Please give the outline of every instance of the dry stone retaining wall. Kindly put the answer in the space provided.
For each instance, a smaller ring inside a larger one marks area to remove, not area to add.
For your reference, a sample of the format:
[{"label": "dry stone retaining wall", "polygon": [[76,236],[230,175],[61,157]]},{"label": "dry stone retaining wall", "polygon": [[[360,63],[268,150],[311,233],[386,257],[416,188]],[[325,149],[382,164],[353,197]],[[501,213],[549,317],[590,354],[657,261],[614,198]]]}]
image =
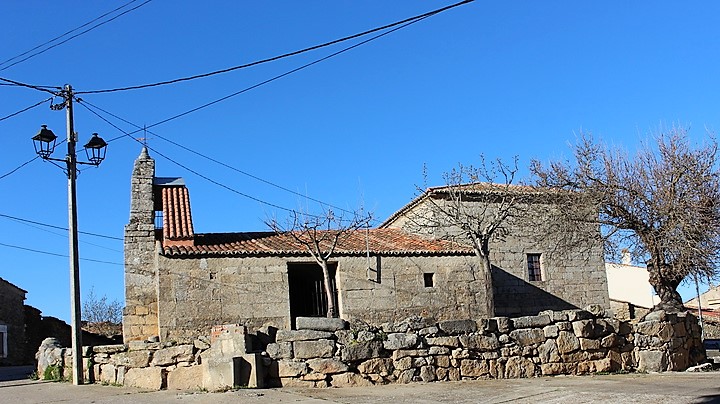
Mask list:
[{"label": "dry stone retaining wall", "polygon": [[[83,357],[86,362],[86,380],[109,384],[120,384],[150,389],[220,389],[237,385],[262,386],[298,386],[319,387],[462,380],[484,378],[516,378],[563,374],[572,375],[620,371],[664,371],[681,370],[704,361],[705,354],[696,317],[688,313],[670,314],[660,311],[651,313],[638,323],[623,322],[607,316],[601,306],[589,306],[586,310],[550,311],[527,317],[440,321],[419,317],[411,317],[402,321],[375,326],[358,321],[349,323],[339,319],[297,318],[297,330],[264,330],[253,337],[262,345],[253,352],[250,336],[242,325],[228,325],[216,327],[211,337],[201,337],[189,343],[132,342],[127,345],[84,347]],[[42,376],[46,367],[56,366],[69,376],[71,363],[70,351],[47,339],[38,351],[38,374]]]}]

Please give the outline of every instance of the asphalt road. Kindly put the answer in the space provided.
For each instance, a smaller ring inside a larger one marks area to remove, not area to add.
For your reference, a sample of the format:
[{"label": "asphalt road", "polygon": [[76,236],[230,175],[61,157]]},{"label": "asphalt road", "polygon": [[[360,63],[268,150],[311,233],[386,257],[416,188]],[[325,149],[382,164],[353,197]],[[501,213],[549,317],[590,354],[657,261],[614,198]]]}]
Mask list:
[{"label": "asphalt road", "polygon": [[0,367],[0,402],[16,404],[35,403],[218,403],[353,403],[389,403],[393,404],[440,403],[590,403],[720,403],[720,372],[607,375],[574,377],[567,376],[504,380],[490,380],[379,386],[373,387],[310,389],[287,388],[279,389],[244,389],[221,393],[164,391],[145,392],[131,388],[94,385],[76,386],[66,383],[33,381],[26,378],[7,377],[8,370]]}]

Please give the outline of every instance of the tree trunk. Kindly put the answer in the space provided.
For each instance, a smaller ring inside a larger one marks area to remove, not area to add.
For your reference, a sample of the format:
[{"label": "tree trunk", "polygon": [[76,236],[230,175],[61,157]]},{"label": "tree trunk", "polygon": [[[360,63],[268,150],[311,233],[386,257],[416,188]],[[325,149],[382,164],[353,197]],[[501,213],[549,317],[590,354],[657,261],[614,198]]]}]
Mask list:
[{"label": "tree trunk", "polygon": [[331,318],[336,317],[336,309],[334,300],[334,295],[327,262],[323,260],[320,263],[323,272],[324,286],[325,291],[327,299],[327,310],[326,317]]},{"label": "tree trunk", "polygon": [[677,276],[668,265],[664,264],[656,265],[651,262],[646,266],[649,273],[649,281],[659,297],[660,301],[652,310],[657,310],[661,309],[670,312],[674,312],[685,311],[684,305],[681,297],[677,290],[682,278]]},{"label": "tree trunk", "polygon": [[481,282],[483,282],[483,288],[485,292],[485,301],[486,317],[495,317],[495,307],[493,283],[492,271],[492,267],[489,255],[489,241],[485,241],[481,242],[480,251],[476,251],[481,263]]}]

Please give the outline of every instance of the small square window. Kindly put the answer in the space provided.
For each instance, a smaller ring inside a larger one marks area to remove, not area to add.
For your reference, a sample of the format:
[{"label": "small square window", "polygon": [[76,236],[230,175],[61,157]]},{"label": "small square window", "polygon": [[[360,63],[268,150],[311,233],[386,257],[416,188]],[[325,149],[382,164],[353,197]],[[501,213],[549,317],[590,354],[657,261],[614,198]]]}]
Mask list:
[{"label": "small square window", "polygon": [[434,273],[425,273],[423,274],[424,282],[424,286],[428,288],[434,287]]},{"label": "small square window", "polygon": [[529,281],[542,281],[541,258],[541,254],[527,254],[527,258],[528,276]]}]

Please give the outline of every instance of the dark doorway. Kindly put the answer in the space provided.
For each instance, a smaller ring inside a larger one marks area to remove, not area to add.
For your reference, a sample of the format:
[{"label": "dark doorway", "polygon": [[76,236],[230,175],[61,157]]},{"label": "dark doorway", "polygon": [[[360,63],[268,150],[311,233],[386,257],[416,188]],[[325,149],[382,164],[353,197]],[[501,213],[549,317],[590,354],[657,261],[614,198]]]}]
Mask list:
[{"label": "dark doorway", "polygon": [[[322,268],[318,264],[310,263],[288,263],[288,269],[289,291],[290,304],[291,326],[292,330],[296,328],[295,319],[298,317],[325,317],[328,309],[327,298],[324,287]],[[331,283],[336,311],[338,307],[337,291],[335,283],[336,264],[329,264],[329,270],[331,279]]]}]

